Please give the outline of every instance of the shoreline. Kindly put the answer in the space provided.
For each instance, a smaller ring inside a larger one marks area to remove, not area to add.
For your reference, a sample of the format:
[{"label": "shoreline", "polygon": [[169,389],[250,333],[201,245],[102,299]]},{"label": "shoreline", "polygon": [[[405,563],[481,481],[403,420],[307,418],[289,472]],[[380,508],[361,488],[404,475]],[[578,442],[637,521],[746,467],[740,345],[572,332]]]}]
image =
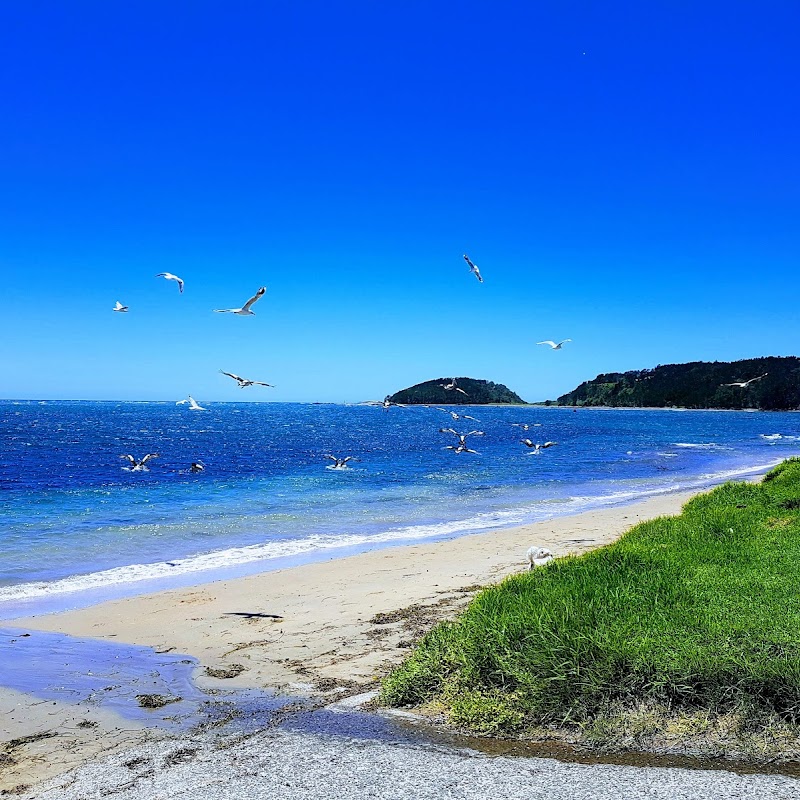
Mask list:
[{"label": "shoreline", "polygon": [[[131,564],[48,581],[16,584],[0,588],[0,626],[19,618],[73,611],[123,599],[173,590],[187,589],[217,582],[350,558],[361,554],[411,546],[415,544],[455,541],[468,537],[495,533],[614,508],[625,508],[650,499],[678,494],[704,492],[728,480],[754,480],[784,460],[784,456],[765,463],[751,464],[721,471],[682,477],[677,488],[653,486],[640,491],[618,489],[607,494],[558,498],[528,507],[524,506],[460,519],[452,519],[364,534],[336,535],[326,542],[326,535],[314,534],[291,542],[292,552],[265,554],[286,544],[269,542],[201,553],[172,560]],[[225,560],[232,553],[238,560]],[[112,580],[112,576],[122,576],[121,580]]]},{"label": "shoreline", "polygon": [[[576,555],[611,542],[641,520],[678,513],[685,502],[701,490],[655,496],[635,503],[592,510],[517,527],[370,551],[357,555],[190,587],[108,601],[88,608],[10,620],[3,624],[32,634],[51,632],[134,646],[196,658],[195,685],[203,690],[264,689],[331,698],[377,688],[378,680],[404,657],[412,643],[438,621],[455,616],[480,588],[526,569],[525,553],[532,544],[548,547],[556,556]],[[116,713],[66,702],[43,700],[41,693],[24,693],[4,688],[0,690],[4,743],[50,731],[56,735],[16,747],[13,762],[0,771],[0,788],[9,788],[55,776],[103,753],[166,734],[129,723]]]}]

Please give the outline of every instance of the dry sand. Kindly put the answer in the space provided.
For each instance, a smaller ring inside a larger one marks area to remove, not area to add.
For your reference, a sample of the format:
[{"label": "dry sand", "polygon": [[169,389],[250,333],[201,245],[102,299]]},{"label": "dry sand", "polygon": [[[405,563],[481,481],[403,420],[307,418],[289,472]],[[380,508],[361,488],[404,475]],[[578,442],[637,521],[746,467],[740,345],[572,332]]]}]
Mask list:
[{"label": "dry sand", "polygon": [[[479,588],[526,569],[525,552],[532,544],[546,546],[557,556],[581,553],[610,542],[641,520],[677,513],[694,492],[654,497],[635,504],[592,511],[510,529],[369,552],[345,558],[192,587],[112,601],[89,608],[10,621],[10,626],[125,642],[194,656],[204,668],[219,669],[239,665],[244,668],[236,677],[224,679],[198,675],[198,685],[205,687],[263,687],[310,692],[329,690],[335,686],[369,688],[406,655],[409,644],[437,620],[454,615]],[[0,753],[0,791],[58,774],[106,750],[143,740],[147,732],[110,714],[1,689],[2,742],[49,731],[59,735],[7,748],[8,759]]]}]

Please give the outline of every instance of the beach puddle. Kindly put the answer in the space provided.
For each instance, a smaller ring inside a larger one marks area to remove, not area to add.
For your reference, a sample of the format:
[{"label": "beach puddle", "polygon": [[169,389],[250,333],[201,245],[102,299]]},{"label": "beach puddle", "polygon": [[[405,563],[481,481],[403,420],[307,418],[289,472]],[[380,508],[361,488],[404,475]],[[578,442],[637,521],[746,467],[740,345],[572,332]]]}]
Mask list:
[{"label": "beach puddle", "polygon": [[263,691],[249,690],[205,692],[195,686],[193,676],[200,666],[195,659],[182,654],[158,652],[150,648],[42,631],[0,628],[0,685],[41,699],[110,711],[126,720],[143,726],[180,731],[237,722],[237,729],[250,729],[269,723],[275,712],[298,699],[282,697]]}]

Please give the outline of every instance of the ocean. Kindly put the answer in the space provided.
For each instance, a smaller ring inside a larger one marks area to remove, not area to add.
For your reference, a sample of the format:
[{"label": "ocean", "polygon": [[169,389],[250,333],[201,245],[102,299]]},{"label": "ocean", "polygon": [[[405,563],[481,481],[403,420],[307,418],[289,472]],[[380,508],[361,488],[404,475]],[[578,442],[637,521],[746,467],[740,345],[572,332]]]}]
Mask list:
[{"label": "ocean", "polygon": [[[455,420],[436,408],[390,408],[319,404],[207,403],[205,412],[166,402],[72,402],[0,401],[0,618],[81,606],[104,599],[256,572],[393,545],[507,527],[680,490],[705,487],[763,471],[787,457],[800,454],[800,414],[784,413],[513,407],[453,408],[480,420]],[[458,442],[446,427],[464,433],[477,428],[486,434],[467,439],[477,454],[455,453],[444,446]],[[156,451],[147,471],[127,471],[121,453],[137,457]],[[520,438],[558,443],[537,455],[529,455]],[[345,470],[330,469],[326,455],[356,457]],[[207,469],[191,474],[191,462],[201,460]],[[528,432],[511,423],[530,424]]]}]

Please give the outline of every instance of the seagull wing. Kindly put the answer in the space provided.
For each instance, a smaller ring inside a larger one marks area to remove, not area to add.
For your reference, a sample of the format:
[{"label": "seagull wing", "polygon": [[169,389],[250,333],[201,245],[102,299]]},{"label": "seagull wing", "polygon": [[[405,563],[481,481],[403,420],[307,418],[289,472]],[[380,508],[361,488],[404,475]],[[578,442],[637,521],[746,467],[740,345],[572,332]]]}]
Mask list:
[{"label": "seagull wing", "polygon": [[440,432],[448,432],[453,434],[457,436],[459,436],[459,435],[454,429],[450,428],[442,428],[441,427]]},{"label": "seagull wing", "polygon": [[130,463],[134,466],[135,466],[137,462],[133,455],[129,454],[123,454],[119,456],[122,459],[128,459]]},{"label": "seagull wing", "polygon": [[222,374],[232,378],[233,379],[240,383],[244,381],[244,379],[234,374],[225,372],[226,371],[220,370],[219,370]]},{"label": "seagull wing", "polygon": [[262,386],[274,388],[274,386],[265,382],[253,381],[252,383],[255,385],[260,385]]},{"label": "seagull wing", "polygon": [[149,453],[144,456],[140,463],[143,465],[147,463],[147,461],[153,458],[158,458],[160,454],[154,453]]},{"label": "seagull wing", "polygon": [[176,405],[180,405],[185,404],[190,402],[190,400],[188,399],[183,399],[185,400],[178,401],[177,400]]},{"label": "seagull wing", "polygon": [[176,276],[174,276],[174,280],[176,280],[178,284],[180,293],[183,293],[184,289],[184,280]]},{"label": "seagull wing", "polygon": [[459,392],[467,396],[467,392],[462,389],[456,386],[455,389],[455,391]]},{"label": "seagull wing", "polygon": [[541,445],[542,449],[547,448],[554,446],[558,443],[552,441],[548,441]]},{"label": "seagull wing", "polygon": [[345,464],[352,460],[353,460],[353,456],[348,456],[341,460],[342,465],[343,464]]},{"label": "seagull wing", "polygon": [[573,341],[569,338],[568,339],[562,340],[558,345],[559,347],[565,343]]},{"label": "seagull wing", "polygon": [[550,340],[544,340],[546,341],[542,341],[535,343],[538,345],[548,345],[555,349],[557,345],[554,341]]},{"label": "seagull wing", "polygon": [[255,295],[246,302],[242,308],[243,311],[249,311],[252,306],[264,295],[266,291],[266,287],[260,287]]},{"label": "seagull wing", "polygon": [[534,447],[535,445],[530,439],[524,438],[520,440],[524,445],[530,448]]},{"label": "seagull wing", "polygon": [[329,454],[325,454],[324,457],[331,460],[335,462],[339,461],[338,460],[335,456]]},{"label": "seagull wing", "polygon": [[478,430],[474,430],[469,432],[464,436],[477,435],[478,435],[482,436],[486,434],[482,431]]},{"label": "seagull wing", "polygon": [[214,313],[234,313],[240,310],[241,309],[213,309]]}]

